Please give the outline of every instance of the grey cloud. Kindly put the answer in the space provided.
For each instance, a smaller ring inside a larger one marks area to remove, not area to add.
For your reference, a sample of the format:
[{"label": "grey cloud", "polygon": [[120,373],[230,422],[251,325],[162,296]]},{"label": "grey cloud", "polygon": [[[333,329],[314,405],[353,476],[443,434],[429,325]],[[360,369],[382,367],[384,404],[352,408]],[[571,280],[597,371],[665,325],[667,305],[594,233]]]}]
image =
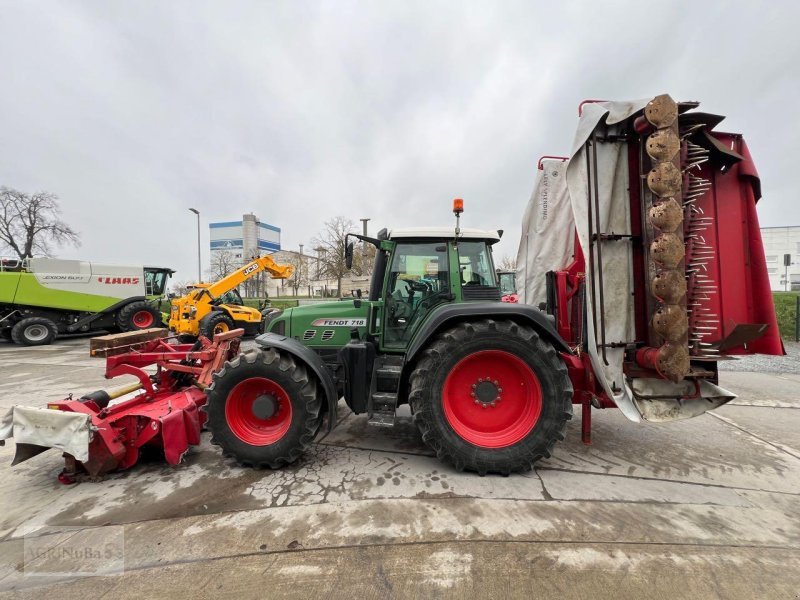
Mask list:
[{"label": "grey cloud", "polygon": [[230,219],[250,211],[283,228],[284,247],[308,244],[326,219],[339,214],[372,217],[371,226],[450,223],[450,198],[466,198],[465,225],[503,228],[508,232],[498,252],[515,253],[521,214],[532,187],[538,155],[567,153],[574,133],[578,101],[587,98],[628,99],[668,92],[680,99],[700,99],[705,110],[729,115],[723,127],[745,133],[763,179],[762,224],[800,223],[793,197],[793,154],[799,131],[791,106],[800,89],[796,65],[800,49],[793,27],[800,12],[794,3],[591,3],[430,3],[98,2],[0,2],[0,132],[0,183],[28,190],[47,189],[61,195],[66,218],[83,233],[84,245],[63,255],[100,260],[170,264],[186,279],[194,272],[194,222],[188,206],[200,208],[204,221]]}]

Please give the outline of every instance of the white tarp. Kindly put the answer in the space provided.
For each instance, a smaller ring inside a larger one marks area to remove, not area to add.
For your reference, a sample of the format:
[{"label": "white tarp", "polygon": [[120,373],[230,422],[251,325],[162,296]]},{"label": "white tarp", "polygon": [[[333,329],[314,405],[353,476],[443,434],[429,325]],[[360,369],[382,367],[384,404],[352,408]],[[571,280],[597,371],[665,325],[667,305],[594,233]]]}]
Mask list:
[{"label": "white tarp", "polygon": [[575,226],[567,187],[566,170],[566,162],[559,160],[543,160],[541,170],[537,171],[537,177],[533,192],[524,214],[522,222],[522,235],[517,258],[516,288],[518,292],[520,302],[537,306],[541,302],[546,302],[546,290],[544,273],[565,268],[574,258],[574,230]]},{"label": "white tarp", "polygon": [[[578,236],[588,268],[589,254],[589,177],[585,144],[595,129],[604,119],[608,126],[624,120],[645,107],[649,99],[635,102],[586,104],[580,119],[567,170],[567,184]],[[606,343],[623,342],[635,339],[630,241],[625,238],[615,242],[604,242],[602,246],[603,300]],[[594,232],[625,234],[630,233],[629,211],[627,145],[620,143],[596,143],[597,171],[596,181],[599,209],[592,219],[599,217],[599,228],[593,223]],[[623,374],[624,348],[605,348],[606,365],[598,345],[600,336],[594,330],[593,320],[590,316],[587,320],[588,352],[591,358],[595,373],[608,395],[629,419],[639,421],[641,416],[634,404]],[[587,276],[586,307],[588,316],[593,314],[592,294]],[[595,251],[595,297],[599,304],[598,257]],[[597,310],[596,321],[600,327],[601,319]]]},{"label": "white tarp", "polygon": [[[518,259],[517,286],[529,293],[519,301],[535,305],[545,300],[545,272],[565,267],[571,258],[574,235],[576,230],[588,269],[589,255],[589,177],[585,144],[600,123],[612,126],[625,120],[645,107],[649,99],[629,102],[605,102],[584,105],[569,160],[559,168],[559,186],[554,194],[554,178],[543,188],[543,179],[555,167],[551,161],[545,161],[545,173],[539,176],[525,215]],[[588,349],[595,373],[607,394],[630,420],[669,420],[691,416],[694,409],[682,410],[682,401],[663,399],[658,407],[636,399],[623,374],[624,348],[606,348],[604,361],[599,345],[601,336],[594,331],[592,296],[587,274],[586,300]],[[617,241],[602,242],[603,303],[606,344],[635,340],[631,243],[627,237]],[[599,201],[599,228],[593,223],[594,233],[630,234],[627,145],[623,143],[600,142],[596,144],[597,175],[596,182]],[[638,380],[636,392],[640,395],[684,395],[684,386],[660,380]],[[701,388],[701,397],[715,400],[704,405],[712,409],[736,396],[705,381]],[[598,256],[594,251],[595,296],[599,305]],[[541,219],[544,191],[549,204],[546,223]],[[569,215],[557,215],[553,202],[559,202],[560,211]],[[597,310],[596,321],[599,329],[602,317]],[[566,174],[566,190],[564,190],[562,172]],[[566,210],[564,193],[571,207]],[[670,413],[667,404],[675,410]]]},{"label": "white tarp", "polygon": [[85,462],[89,457],[89,445],[91,438],[91,417],[87,414],[70,412],[41,408],[14,406],[0,420],[0,440],[5,440],[13,437],[17,445],[30,445],[58,449],[75,457],[78,461]]}]

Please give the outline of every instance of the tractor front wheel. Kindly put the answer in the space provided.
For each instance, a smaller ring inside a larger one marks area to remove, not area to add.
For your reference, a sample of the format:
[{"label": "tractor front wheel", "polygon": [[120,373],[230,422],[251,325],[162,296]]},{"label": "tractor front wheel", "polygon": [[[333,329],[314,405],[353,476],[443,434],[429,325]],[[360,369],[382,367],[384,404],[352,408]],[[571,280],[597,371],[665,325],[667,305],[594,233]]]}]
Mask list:
[{"label": "tractor front wheel", "polygon": [[244,466],[276,469],[293,462],[309,447],[319,429],[321,401],[315,378],[309,375],[305,365],[298,362],[289,354],[267,349],[248,352],[227,363],[213,378],[213,384],[208,388],[207,425],[212,434],[214,443],[220,446],[226,456],[231,456]]},{"label": "tractor front wheel", "polygon": [[475,471],[482,475],[488,473],[508,474],[529,469],[540,457],[549,457],[555,442],[564,439],[566,422],[572,415],[572,386],[565,367],[552,345],[542,340],[533,328],[508,321],[483,320],[462,323],[442,333],[428,346],[411,375],[409,399],[424,441],[435,451],[440,459],[452,463],[457,469]]}]

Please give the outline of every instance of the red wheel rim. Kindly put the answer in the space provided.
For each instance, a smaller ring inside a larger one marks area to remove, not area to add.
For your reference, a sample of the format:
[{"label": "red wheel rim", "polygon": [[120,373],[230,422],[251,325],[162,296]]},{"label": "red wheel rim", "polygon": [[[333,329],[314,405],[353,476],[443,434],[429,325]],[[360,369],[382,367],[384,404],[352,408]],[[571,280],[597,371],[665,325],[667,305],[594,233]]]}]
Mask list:
[{"label": "red wheel rim", "polygon": [[528,435],[536,424],[541,413],[542,401],[541,387],[537,376],[527,364],[515,355],[500,350],[485,350],[470,354],[457,363],[448,374],[444,384],[442,398],[446,419],[455,432],[466,441],[476,446],[487,448],[501,448],[513,445]]},{"label": "red wheel rim", "polygon": [[[258,446],[266,446],[277,442],[285,435],[291,425],[292,415],[292,406],[288,395],[282,387],[272,380],[265,378],[251,378],[238,383],[229,394],[225,408],[225,415],[229,428],[240,440],[248,444]],[[265,397],[269,397],[274,404],[274,413],[266,419],[258,416],[257,400],[262,402]]]},{"label": "red wheel rim", "polygon": [[148,311],[144,310],[140,310],[133,315],[132,321],[135,326],[142,329],[150,327],[154,321],[154,316]]}]

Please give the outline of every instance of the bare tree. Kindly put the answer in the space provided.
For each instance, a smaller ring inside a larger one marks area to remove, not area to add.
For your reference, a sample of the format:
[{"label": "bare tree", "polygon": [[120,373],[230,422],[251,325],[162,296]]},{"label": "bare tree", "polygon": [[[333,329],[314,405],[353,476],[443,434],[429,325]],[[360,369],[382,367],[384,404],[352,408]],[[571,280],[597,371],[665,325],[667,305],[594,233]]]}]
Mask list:
[{"label": "bare tree", "polygon": [[355,222],[343,216],[338,216],[325,223],[325,228],[312,242],[318,253],[321,274],[337,281],[337,295],[341,296],[341,282],[348,271],[345,264],[344,252],[346,234],[356,232]]},{"label": "bare tree", "polygon": [[190,286],[192,285],[192,282],[180,281],[175,281],[170,285],[171,292],[175,294],[176,296],[181,297],[187,294]]},{"label": "bare tree", "polygon": [[228,250],[216,250],[212,252],[210,268],[207,273],[210,279],[214,281],[221,279],[225,277],[243,265],[241,259],[236,258],[235,254]]},{"label": "bare tree", "polygon": [[289,256],[287,261],[293,268],[292,275],[287,279],[287,283],[291,286],[294,291],[294,295],[297,296],[300,289],[307,286],[309,281],[308,265],[306,261],[306,256],[292,252]]},{"label": "bare tree", "polygon": [[516,271],[516,259],[508,255],[504,255],[501,259],[498,268],[504,271]]},{"label": "bare tree", "polygon": [[353,269],[355,273],[361,276],[370,276],[373,270],[375,258],[377,251],[376,247],[372,244],[364,242],[364,243],[357,243],[357,251],[355,252]]},{"label": "bare tree", "polygon": [[21,260],[32,257],[35,253],[50,257],[54,248],[66,244],[80,245],[80,235],[59,218],[61,213],[57,195],[47,192],[38,192],[30,195],[8,187],[0,187],[0,247],[11,249]]}]

